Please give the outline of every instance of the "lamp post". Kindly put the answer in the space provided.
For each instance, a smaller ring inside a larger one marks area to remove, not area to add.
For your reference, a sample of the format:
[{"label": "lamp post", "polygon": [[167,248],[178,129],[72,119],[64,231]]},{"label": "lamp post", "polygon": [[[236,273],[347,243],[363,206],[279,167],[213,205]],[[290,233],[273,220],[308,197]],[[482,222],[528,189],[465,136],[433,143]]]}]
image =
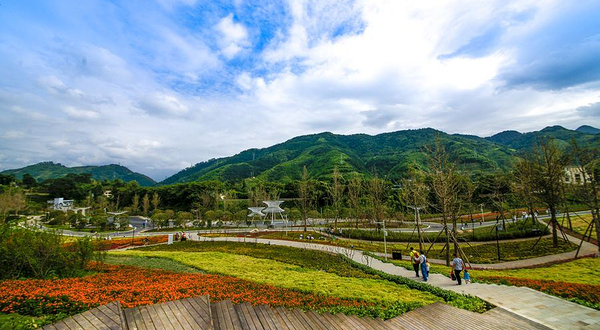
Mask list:
[{"label": "lamp post", "polygon": [[385,220],[382,221],[378,222],[373,222],[376,224],[383,224],[383,228],[384,246],[384,257],[387,262],[387,246],[386,239],[387,233],[385,227]]},{"label": "lamp post", "polygon": [[407,206],[410,208],[414,209],[415,211],[415,224],[417,228],[419,243],[419,251],[421,251],[423,250],[422,241],[422,237],[420,225],[420,216],[419,211],[424,207],[411,206]]}]

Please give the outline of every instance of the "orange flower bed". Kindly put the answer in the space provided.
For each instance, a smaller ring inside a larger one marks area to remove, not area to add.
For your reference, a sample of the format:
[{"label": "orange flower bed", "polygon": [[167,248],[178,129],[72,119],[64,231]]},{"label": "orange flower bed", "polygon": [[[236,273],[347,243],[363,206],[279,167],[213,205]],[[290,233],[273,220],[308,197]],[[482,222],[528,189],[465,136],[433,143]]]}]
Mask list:
[{"label": "orange flower bed", "polygon": [[36,279],[20,280],[8,280],[0,282],[0,312],[7,313],[15,312],[27,315],[56,314],[60,312],[67,314],[73,314],[100,305],[119,300],[124,307],[132,307],[140,305],[153,304],[195,296],[210,295],[211,301],[219,301],[229,299],[234,303],[248,302],[254,305],[265,304],[272,306],[279,306],[315,309],[339,306],[343,307],[358,308],[372,306],[373,304],[355,300],[328,297],[265,285],[227,276],[203,274],[186,274],[124,266],[104,266],[104,271],[93,275],[76,278],[41,280]]},{"label": "orange flower bed", "polygon": [[518,286],[523,286],[527,287],[550,294],[569,299],[578,299],[590,303],[593,305],[600,305],[600,285],[595,285],[574,283],[560,282],[549,280],[538,280],[507,277],[497,276],[483,277],[480,279],[486,282],[490,282],[502,284],[508,284]]},{"label": "orange flower bed", "polygon": [[100,246],[102,250],[109,250],[125,248],[131,246],[140,246],[167,242],[169,236],[163,235],[159,236],[134,237],[133,241],[131,238],[121,238],[101,241]]}]

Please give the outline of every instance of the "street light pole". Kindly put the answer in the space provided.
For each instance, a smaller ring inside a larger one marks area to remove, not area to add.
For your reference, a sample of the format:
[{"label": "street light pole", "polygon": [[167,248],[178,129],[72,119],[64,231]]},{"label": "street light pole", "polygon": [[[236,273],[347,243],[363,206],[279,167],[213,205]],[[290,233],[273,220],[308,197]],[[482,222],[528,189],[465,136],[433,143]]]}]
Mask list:
[{"label": "street light pole", "polygon": [[383,223],[383,228],[384,246],[384,257],[387,262],[387,246],[386,239],[387,233],[385,227],[385,220],[384,220],[380,222],[373,222],[377,224]]},{"label": "street light pole", "polygon": [[419,251],[421,251],[423,250],[422,241],[422,235],[420,225],[420,216],[419,211],[424,207],[411,206],[407,206],[410,208],[414,209],[415,211],[415,223],[417,228],[419,244]]}]

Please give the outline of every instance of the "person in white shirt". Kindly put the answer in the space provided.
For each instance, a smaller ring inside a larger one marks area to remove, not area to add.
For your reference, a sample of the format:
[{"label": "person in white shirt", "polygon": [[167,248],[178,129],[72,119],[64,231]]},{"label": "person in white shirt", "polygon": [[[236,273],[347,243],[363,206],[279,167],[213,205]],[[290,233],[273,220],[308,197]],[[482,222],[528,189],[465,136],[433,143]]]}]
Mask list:
[{"label": "person in white shirt", "polygon": [[460,285],[462,284],[461,281],[460,273],[463,269],[464,268],[464,264],[458,253],[456,253],[454,258],[451,264],[453,268],[454,274],[457,280],[459,286]]}]

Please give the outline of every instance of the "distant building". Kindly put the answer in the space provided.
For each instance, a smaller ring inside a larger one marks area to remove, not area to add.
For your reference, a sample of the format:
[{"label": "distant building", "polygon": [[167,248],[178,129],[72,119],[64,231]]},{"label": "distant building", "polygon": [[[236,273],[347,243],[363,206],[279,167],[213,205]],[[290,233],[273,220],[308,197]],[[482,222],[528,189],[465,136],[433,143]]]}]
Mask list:
[{"label": "distant building", "polygon": [[85,217],[85,211],[90,207],[79,208],[75,208],[74,205],[74,200],[66,200],[63,198],[55,198],[52,200],[47,201],[48,204],[52,204],[48,208],[57,211],[61,211],[65,212],[70,211],[75,211],[73,212],[78,213],[81,212]]},{"label": "distant building", "polygon": [[53,204],[48,208],[59,211],[64,211],[73,210],[73,206],[74,200],[66,200],[63,198],[55,198],[52,200],[47,201],[48,204]]},{"label": "distant building", "polygon": [[583,184],[584,180],[589,181],[589,175],[576,166],[569,166],[565,167],[565,177],[564,182],[568,184],[579,184],[577,185]]},{"label": "distant building", "polygon": [[112,193],[111,190],[105,190],[103,194],[106,198],[110,198],[112,197]]}]

